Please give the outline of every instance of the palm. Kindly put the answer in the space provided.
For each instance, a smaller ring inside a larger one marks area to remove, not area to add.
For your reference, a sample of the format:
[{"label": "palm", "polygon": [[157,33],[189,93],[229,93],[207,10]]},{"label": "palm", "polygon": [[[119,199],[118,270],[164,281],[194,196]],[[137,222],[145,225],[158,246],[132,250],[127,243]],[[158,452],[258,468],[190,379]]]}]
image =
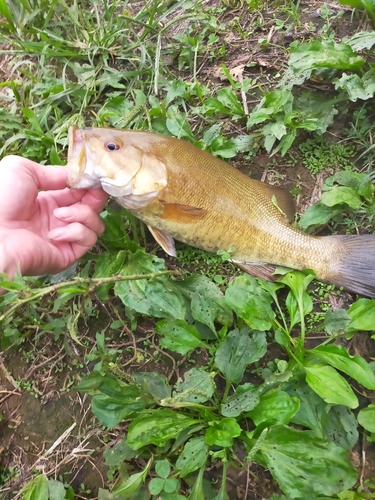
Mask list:
[{"label": "palm", "polygon": [[[65,187],[67,175],[66,169],[62,167],[43,167],[17,157],[9,157],[2,160],[0,172],[0,227],[1,241],[5,244],[6,250],[19,263],[24,274],[40,274],[44,272],[57,272],[69,266],[91,248],[102,229],[102,224],[95,212],[100,212],[108,196],[100,190],[85,190],[73,191]],[[9,158],[17,162],[17,168],[10,168],[4,164],[5,160],[9,163]],[[63,210],[68,210],[68,218],[62,217]],[[50,189],[40,193],[39,189]]]}]

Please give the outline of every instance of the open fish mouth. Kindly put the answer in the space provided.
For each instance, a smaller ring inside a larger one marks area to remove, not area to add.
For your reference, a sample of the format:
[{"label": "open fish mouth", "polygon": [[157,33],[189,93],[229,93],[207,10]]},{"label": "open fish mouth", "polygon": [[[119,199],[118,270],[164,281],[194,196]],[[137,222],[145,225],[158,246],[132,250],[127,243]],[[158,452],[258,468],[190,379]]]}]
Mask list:
[{"label": "open fish mouth", "polygon": [[68,138],[69,142],[68,147],[68,179],[67,183],[68,187],[75,189],[94,188],[101,188],[101,182],[99,176],[94,172],[93,163],[90,159],[90,152],[86,146],[85,142],[84,131],[76,126],[70,126],[68,133]]}]

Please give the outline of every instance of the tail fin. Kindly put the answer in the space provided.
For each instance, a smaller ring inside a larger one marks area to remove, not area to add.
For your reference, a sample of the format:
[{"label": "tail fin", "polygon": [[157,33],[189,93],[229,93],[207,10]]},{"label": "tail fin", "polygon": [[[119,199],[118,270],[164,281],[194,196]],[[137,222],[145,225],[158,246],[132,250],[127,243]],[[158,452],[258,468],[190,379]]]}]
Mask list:
[{"label": "tail fin", "polygon": [[375,297],[375,235],[350,235],[346,236],[332,236],[324,237],[324,239],[332,239],[339,243],[340,252],[337,256],[336,264],[332,266],[332,273],[326,280],[335,285],[364,296]]}]

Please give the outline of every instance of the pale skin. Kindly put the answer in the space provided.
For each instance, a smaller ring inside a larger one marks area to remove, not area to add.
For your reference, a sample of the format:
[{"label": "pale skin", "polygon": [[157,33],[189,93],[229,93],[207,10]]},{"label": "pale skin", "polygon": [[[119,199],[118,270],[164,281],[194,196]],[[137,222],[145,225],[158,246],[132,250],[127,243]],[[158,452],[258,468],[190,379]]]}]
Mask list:
[{"label": "pale skin", "polygon": [[19,267],[22,275],[28,276],[57,273],[69,267],[78,259],[91,249],[104,229],[104,225],[99,215],[109,196],[101,189],[74,190],[67,188],[67,168],[58,166],[44,166],[18,156],[7,156],[0,161],[0,273],[4,273],[12,280]]}]

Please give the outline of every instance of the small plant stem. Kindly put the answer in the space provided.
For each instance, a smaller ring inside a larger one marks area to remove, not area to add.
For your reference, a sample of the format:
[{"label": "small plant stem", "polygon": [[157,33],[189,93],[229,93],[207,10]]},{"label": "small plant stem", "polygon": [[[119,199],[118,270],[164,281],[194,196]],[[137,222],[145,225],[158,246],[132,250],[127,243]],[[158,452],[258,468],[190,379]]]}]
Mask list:
[{"label": "small plant stem", "polygon": [[225,379],[226,384],[223,397],[222,400],[223,403],[225,403],[227,399],[230,387],[231,387],[231,382],[226,379],[226,381]]},{"label": "small plant stem", "polygon": [[[86,278],[78,277],[69,281],[63,282],[37,290],[34,294],[32,289],[30,292],[31,294],[24,298],[16,300],[14,305],[12,306],[0,316],[0,323],[9,316],[20,306],[49,294],[53,293],[65,287],[77,286],[87,284],[89,288],[91,287],[95,288],[105,283],[108,283],[121,281],[140,280],[145,279],[150,280],[163,275],[169,275],[180,276],[180,272],[167,270],[154,273],[144,274],[138,274],[126,276],[118,275],[102,278]],[[82,291],[76,290],[77,293],[84,293],[87,291],[82,288]]]}]

